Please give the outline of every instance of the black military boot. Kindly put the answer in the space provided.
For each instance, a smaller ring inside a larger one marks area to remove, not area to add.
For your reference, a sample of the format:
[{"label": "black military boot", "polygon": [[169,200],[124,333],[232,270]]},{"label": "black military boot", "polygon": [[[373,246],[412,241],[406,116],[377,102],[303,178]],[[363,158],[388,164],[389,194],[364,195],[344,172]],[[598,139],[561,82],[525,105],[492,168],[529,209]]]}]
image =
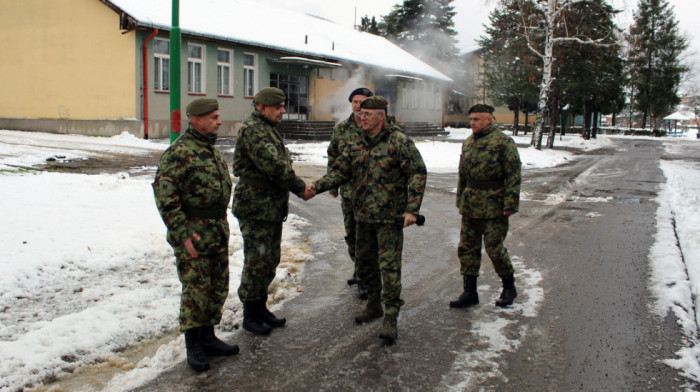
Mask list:
[{"label": "black military boot", "polygon": [[187,360],[188,365],[194,370],[200,372],[206,371],[210,369],[210,364],[205,354],[201,339],[200,328],[193,328],[185,331],[185,337]]},{"label": "black military boot", "polygon": [[464,287],[464,292],[455,300],[450,302],[450,307],[457,308],[462,308],[478,304],[479,300],[477,290],[477,276],[466,275],[463,277]]},{"label": "black military boot", "polygon": [[230,345],[225,343],[216,337],[214,331],[214,326],[205,326],[201,328],[201,340],[204,352],[207,356],[231,356],[239,353],[239,348],[236,344]]},{"label": "black military boot", "polygon": [[266,301],[267,303],[267,295],[260,302],[261,306],[260,311],[262,316],[262,320],[271,327],[280,327],[284,326],[286,322],[286,318],[278,318],[270,311],[267,308]]},{"label": "black military boot", "polygon": [[510,276],[512,277],[502,279],[503,285],[503,289],[501,294],[499,298],[496,302],[496,306],[501,307],[505,307],[512,304],[514,300],[517,296],[517,292],[514,283],[514,277]]},{"label": "black military boot", "polygon": [[367,289],[361,281],[357,281],[358,289],[358,295],[359,299],[363,299],[364,300],[368,298],[368,293]]},{"label": "black military boot", "polygon": [[264,322],[260,309],[261,305],[259,301],[243,302],[243,328],[248,331],[256,335],[265,335],[271,332],[272,328]]},{"label": "black military boot", "polygon": [[358,283],[358,280],[355,273],[354,273],[351,278],[347,280],[347,284],[349,285],[353,285]]},{"label": "black military boot", "polygon": [[358,323],[363,323],[368,322],[375,319],[383,316],[383,310],[381,300],[377,298],[376,300],[371,300],[367,303],[366,307],[362,313],[355,317],[355,321]]},{"label": "black military boot", "polygon": [[394,341],[397,337],[398,333],[397,332],[397,317],[393,316],[385,315],[382,328],[379,334],[379,338],[390,341]]}]

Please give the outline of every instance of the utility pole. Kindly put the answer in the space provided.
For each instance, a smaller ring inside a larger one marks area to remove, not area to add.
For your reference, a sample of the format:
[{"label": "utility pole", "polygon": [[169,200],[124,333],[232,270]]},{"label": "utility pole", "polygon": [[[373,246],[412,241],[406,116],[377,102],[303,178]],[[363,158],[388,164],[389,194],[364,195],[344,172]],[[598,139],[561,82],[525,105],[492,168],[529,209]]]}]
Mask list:
[{"label": "utility pole", "polygon": [[180,66],[181,38],[181,31],[179,25],[179,0],[172,0],[172,28],[170,34],[170,114],[171,124],[170,141],[171,143],[179,137],[181,130],[181,98],[180,94],[181,76]]}]

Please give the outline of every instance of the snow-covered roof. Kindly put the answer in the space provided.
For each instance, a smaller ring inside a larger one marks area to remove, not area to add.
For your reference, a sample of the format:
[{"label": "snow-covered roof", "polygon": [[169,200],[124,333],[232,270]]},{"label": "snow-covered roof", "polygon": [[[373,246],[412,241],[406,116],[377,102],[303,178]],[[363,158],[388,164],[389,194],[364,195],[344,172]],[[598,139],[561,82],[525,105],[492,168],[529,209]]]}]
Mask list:
[{"label": "snow-covered roof", "polygon": [[[391,71],[427,77],[446,82],[453,82],[450,78],[389,41],[383,37],[357,31],[348,26],[343,26],[324,19],[246,0],[179,0],[179,25],[183,34],[193,35],[304,55],[319,57],[330,60],[345,61],[387,69]],[[107,0],[114,6],[136,20],[139,26],[167,30],[171,29],[172,0]]]},{"label": "snow-covered roof", "polygon": [[663,120],[674,120],[683,121],[690,120],[690,117],[686,116],[679,112],[675,112],[663,118]]}]

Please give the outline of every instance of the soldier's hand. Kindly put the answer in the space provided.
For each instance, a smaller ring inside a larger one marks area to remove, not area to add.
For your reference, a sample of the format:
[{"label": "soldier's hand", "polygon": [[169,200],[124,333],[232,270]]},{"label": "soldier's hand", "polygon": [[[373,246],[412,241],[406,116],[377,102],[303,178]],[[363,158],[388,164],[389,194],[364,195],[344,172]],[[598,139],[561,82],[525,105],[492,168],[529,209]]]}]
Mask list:
[{"label": "soldier's hand", "polygon": [[191,237],[187,239],[184,243],[184,245],[189,255],[193,258],[194,258],[198,257],[198,253],[194,246],[193,241],[199,241],[200,237],[197,233],[193,233]]},{"label": "soldier's hand", "polygon": [[510,216],[515,214],[517,212],[513,210],[505,210],[504,212],[504,216]]},{"label": "soldier's hand", "polygon": [[403,214],[404,220],[404,226],[402,227],[407,227],[414,224],[417,220],[417,216],[416,215],[411,213],[406,212]]},{"label": "soldier's hand", "polygon": [[303,200],[307,201],[315,196],[316,193],[315,188],[313,184],[308,184],[310,185],[307,185],[304,193]]}]

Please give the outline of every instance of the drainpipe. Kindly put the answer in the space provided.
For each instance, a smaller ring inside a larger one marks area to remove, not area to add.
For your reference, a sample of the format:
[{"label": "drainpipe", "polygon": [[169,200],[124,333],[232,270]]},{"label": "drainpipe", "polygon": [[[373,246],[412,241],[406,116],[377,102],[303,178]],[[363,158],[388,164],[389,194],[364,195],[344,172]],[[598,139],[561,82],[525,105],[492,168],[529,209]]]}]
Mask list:
[{"label": "drainpipe", "polygon": [[144,139],[148,139],[148,131],[149,127],[148,120],[148,96],[149,92],[148,87],[148,56],[147,43],[158,34],[159,30],[156,28],[143,42],[142,53],[143,51],[143,112],[144,134]]}]

